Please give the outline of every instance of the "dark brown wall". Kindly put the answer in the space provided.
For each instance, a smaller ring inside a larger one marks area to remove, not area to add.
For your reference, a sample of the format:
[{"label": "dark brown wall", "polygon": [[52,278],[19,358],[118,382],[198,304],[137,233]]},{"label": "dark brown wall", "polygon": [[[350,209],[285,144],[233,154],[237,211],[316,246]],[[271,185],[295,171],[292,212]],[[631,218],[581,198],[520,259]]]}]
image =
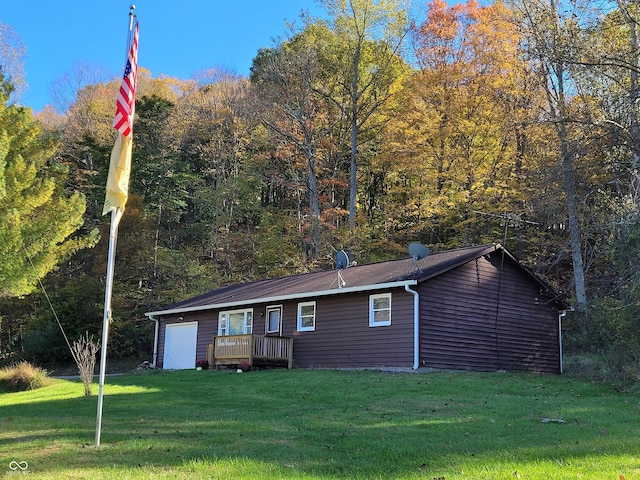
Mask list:
[{"label": "dark brown wall", "polygon": [[560,373],[558,311],[540,292],[539,286],[522,273],[507,257],[503,265],[497,252],[489,259],[483,257],[421,284],[421,338],[420,357],[422,365],[437,368],[484,370],[518,370],[551,373]]},{"label": "dark brown wall", "polygon": [[284,317],[285,335],[294,337],[294,365],[300,367],[336,368],[345,367],[411,367],[413,363],[413,297],[403,290],[397,289],[392,292],[391,326],[369,327],[369,295],[373,293],[386,293],[386,291],[339,295],[316,300],[316,329],[312,332],[296,332],[297,302],[285,305]]},{"label": "dark brown wall", "polygon": [[[386,366],[391,367],[411,367],[413,363],[413,297],[400,288],[392,292],[392,326],[369,327],[369,293],[387,293],[383,291],[338,295],[316,299],[316,330],[311,332],[297,332],[297,301],[274,303],[283,305],[282,336],[294,337],[294,366],[311,368],[370,367]],[[218,310],[184,313],[184,322],[198,321],[198,329],[196,361],[206,359],[206,350],[218,328]],[[164,348],[165,331],[164,326],[168,323],[177,323],[177,315],[161,320],[158,342],[157,366],[162,367]],[[253,305],[254,317],[253,333],[265,334],[265,319],[264,314],[267,304]]]}]

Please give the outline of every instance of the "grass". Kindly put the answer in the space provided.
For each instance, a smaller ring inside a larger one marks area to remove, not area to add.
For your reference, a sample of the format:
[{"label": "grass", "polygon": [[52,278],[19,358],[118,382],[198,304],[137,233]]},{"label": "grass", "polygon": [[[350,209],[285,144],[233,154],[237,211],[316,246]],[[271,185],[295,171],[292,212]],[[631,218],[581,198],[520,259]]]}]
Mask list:
[{"label": "grass", "polygon": [[150,372],[106,378],[101,447],[94,447],[97,397],[84,397],[82,382],[60,380],[40,390],[0,394],[0,473],[17,473],[19,463],[37,478],[58,479],[260,478],[279,479],[505,479],[640,479],[640,396],[618,393],[602,385],[553,376],[466,373],[400,374],[358,371],[267,370],[240,374],[215,371]]},{"label": "grass", "polygon": [[22,361],[11,365],[0,368],[0,389],[4,390],[15,391],[34,390],[49,385],[51,382],[47,375],[46,371],[40,368],[34,366],[27,362]]}]

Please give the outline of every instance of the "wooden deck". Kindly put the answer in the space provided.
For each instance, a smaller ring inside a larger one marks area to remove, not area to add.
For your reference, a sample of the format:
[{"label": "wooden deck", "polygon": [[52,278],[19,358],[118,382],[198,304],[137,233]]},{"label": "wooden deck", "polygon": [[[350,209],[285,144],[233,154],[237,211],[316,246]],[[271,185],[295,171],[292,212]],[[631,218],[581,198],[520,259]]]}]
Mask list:
[{"label": "wooden deck", "polygon": [[285,366],[292,369],[293,357],[293,338],[248,334],[246,335],[216,336],[208,347],[207,352],[208,361],[210,366],[235,365],[247,364],[251,366]]}]

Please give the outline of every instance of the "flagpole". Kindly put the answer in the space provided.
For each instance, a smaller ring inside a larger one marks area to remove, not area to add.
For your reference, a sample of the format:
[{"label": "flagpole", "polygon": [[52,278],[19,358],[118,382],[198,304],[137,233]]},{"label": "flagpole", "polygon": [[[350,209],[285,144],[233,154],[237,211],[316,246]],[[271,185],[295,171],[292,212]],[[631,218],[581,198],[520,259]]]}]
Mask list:
[{"label": "flagpole", "polygon": [[119,223],[124,211],[128,193],[128,187],[130,170],[133,120],[135,105],[135,93],[137,82],[137,42],[138,28],[137,24],[132,38],[135,5],[131,5],[130,9],[127,42],[127,56],[122,84],[120,88],[114,122],[114,127],[118,132],[116,142],[112,151],[106,190],[104,214],[111,210],[108,257],[105,287],[105,299],[104,306],[98,400],[96,424],[95,446],[100,447],[107,350],[108,332],[112,317],[111,305],[118,229]]},{"label": "flagpole", "polygon": [[105,295],[101,349],[101,355],[99,381],[99,386],[95,444],[96,447],[100,447],[103,403],[103,397],[106,368],[106,364],[108,333],[109,325],[111,321],[111,302],[117,240],[117,235],[120,212],[119,208],[111,211],[111,216],[108,257],[105,290]]}]

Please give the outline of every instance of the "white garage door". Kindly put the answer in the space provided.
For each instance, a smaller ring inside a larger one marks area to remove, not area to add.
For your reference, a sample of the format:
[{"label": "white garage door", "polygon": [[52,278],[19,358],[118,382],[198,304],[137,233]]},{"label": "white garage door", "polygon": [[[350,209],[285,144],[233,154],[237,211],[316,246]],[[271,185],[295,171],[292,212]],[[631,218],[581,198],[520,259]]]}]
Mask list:
[{"label": "white garage door", "polygon": [[195,368],[197,333],[198,322],[187,322],[189,323],[172,324],[166,325],[163,365],[163,369],[190,369]]}]

